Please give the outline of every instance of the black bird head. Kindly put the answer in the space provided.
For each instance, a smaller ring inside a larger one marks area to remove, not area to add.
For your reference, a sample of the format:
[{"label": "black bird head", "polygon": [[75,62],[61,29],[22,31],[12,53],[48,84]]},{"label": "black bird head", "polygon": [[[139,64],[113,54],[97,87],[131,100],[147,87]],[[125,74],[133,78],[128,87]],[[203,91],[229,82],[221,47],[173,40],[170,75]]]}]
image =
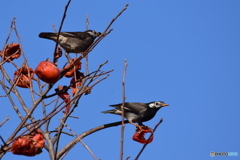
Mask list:
[{"label": "black bird head", "polygon": [[168,106],[168,104],[166,104],[162,101],[153,101],[155,102],[150,102],[149,105],[150,108],[154,108],[159,109],[162,107]]}]

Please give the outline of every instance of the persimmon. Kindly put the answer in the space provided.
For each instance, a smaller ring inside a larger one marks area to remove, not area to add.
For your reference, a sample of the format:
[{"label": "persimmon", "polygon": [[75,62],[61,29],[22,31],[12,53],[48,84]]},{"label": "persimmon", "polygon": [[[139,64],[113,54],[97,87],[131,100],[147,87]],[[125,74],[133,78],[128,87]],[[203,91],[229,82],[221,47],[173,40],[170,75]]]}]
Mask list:
[{"label": "persimmon", "polygon": [[56,83],[60,78],[60,70],[52,63],[48,61],[42,61],[42,63],[41,61],[35,70],[36,75],[43,81],[49,83]]}]

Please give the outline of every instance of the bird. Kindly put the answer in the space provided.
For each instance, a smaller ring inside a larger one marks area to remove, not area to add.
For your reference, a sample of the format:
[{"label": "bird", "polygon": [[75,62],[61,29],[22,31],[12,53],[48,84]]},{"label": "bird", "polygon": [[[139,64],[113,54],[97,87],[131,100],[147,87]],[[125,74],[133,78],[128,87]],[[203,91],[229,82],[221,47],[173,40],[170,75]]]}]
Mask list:
[{"label": "bird", "polygon": [[[59,43],[62,48],[68,53],[81,53],[87,50],[90,45],[94,42],[95,38],[100,36],[102,32],[98,32],[93,30],[86,30],[88,31],[80,32],[60,32],[59,39]],[[39,35],[40,38],[43,38],[52,40],[56,42],[58,33],[48,32],[41,32]]]},{"label": "bird", "polygon": [[[146,103],[132,102],[128,102],[124,103],[124,116],[128,121],[131,124],[135,126],[140,129],[144,126],[142,122],[145,122],[151,120],[155,115],[160,108],[170,105],[166,104],[162,101],[154,101],[152,102]],[[102,113],[107,113],[114,114],[122,116],[122,112],[121,109],[122,103],[118,103],[120,104],[108,105],[115,108],[113,109],[100,112]],[[136,124],[134,123],[138,123],[138,125]]]}]

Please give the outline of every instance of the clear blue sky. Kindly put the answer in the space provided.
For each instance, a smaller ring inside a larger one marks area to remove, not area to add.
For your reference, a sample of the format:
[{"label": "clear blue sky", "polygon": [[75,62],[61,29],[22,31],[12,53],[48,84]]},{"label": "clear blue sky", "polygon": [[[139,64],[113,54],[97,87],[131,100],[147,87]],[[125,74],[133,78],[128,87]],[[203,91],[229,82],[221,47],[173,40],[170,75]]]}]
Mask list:
[{"label": "clear blue sky", "polygon": [[[110,62],[102,69],[106,71],[111,69],[115,70],[108,79],[96,86],[90,95],[82,97],[79,107],[73,115],[81,118],[77,120],[70,120],[68,125],[79,134],[98,125],[121,120],[119,116],[103,114],[99,112],[109,109],[108,105],[118,103],[122,101],[121,83],[124,58],[128,60],[128,64],[126,83],[126,101],[133,102],[148,102],[158,100],[162,100],[171,105],[160,110],[155,118],[145,124],[153,128],[160,118],[164,118],[164,122],[159,127],[155,134],[154,140],[145,150],[140,160],[209,160],[213,159],[220,160],[237,160],[240,156],[240,132],[239,127],[240,115],[240,25],[240,0],[186,0],[182,1],[176,0],[147,0],[95,1],[91,0],[87,1],[73,0],[68,10],[66,19],[62,31],[85,31],[85,15],[88,14],[90,22],[89,28],[102,32],[117,13],[129,2],[129,7],[120,18],[111,27],[115,30],[103,40],[90,54],[90,70],[94,71],[100,64],[107,60]],[[10,22],[15,15],[17,19],[17,25],[24,51],[31,67],[35,68],[39,61],[51,58],[55,44],[51,41],[38,38],[39,33],[45,31],[52,31],[52,22],[58,29],[67,0],[61,1],[55,0],[27,1],[9,0],[0,2],[1,9],[0,14],[0,42],[3,46],[9,30]],[[104,160],[114,160],[119,159],[119,149],[120,127],[114,127],[97,133],[83,140],[89,146],[98,158]],[[135,127],[126,124],[124,157],[131,156],[130,160],[135,157],[143,145],[131,140]],[[66,160],[78,159],[91,160],[92,156],[79,144],[67,155]],[[6,139],[14,125],[19,124],[17,116],[11,115],[11,119],[0,130],[0,134]],[[1,106],[0,122],[13,111],[6,98],[1,98],[1,103],[6,105]],[[32,158],[21,156],[15,156],[9,153],[2,160],[16,159],[20,160],[37,159],[43,159],[47,156],[45,149],[43,154]],[[235,157],[209,157],[210,151],[221,152],[238,152],[239,156]],[[68,84],[68,78],[58,84]],[[34,113],[40,118],[42,113]],[[67,143],[67,137],[61,141]],[[29,96],[21,95],[27,100]],[[15,40],[13,36],[10,42]]]}]

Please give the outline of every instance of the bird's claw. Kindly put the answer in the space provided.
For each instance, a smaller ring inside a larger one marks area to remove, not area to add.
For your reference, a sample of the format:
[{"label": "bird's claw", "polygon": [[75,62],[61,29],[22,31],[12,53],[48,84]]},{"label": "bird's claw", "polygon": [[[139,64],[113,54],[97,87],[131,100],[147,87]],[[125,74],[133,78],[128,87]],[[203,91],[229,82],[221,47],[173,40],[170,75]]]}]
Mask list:
[{"label": "bird's claw", "polygon": [[153,129],[147,126],[143,125],[139,125],[136,127],[136,131],[150,130],[154,130]]}]

